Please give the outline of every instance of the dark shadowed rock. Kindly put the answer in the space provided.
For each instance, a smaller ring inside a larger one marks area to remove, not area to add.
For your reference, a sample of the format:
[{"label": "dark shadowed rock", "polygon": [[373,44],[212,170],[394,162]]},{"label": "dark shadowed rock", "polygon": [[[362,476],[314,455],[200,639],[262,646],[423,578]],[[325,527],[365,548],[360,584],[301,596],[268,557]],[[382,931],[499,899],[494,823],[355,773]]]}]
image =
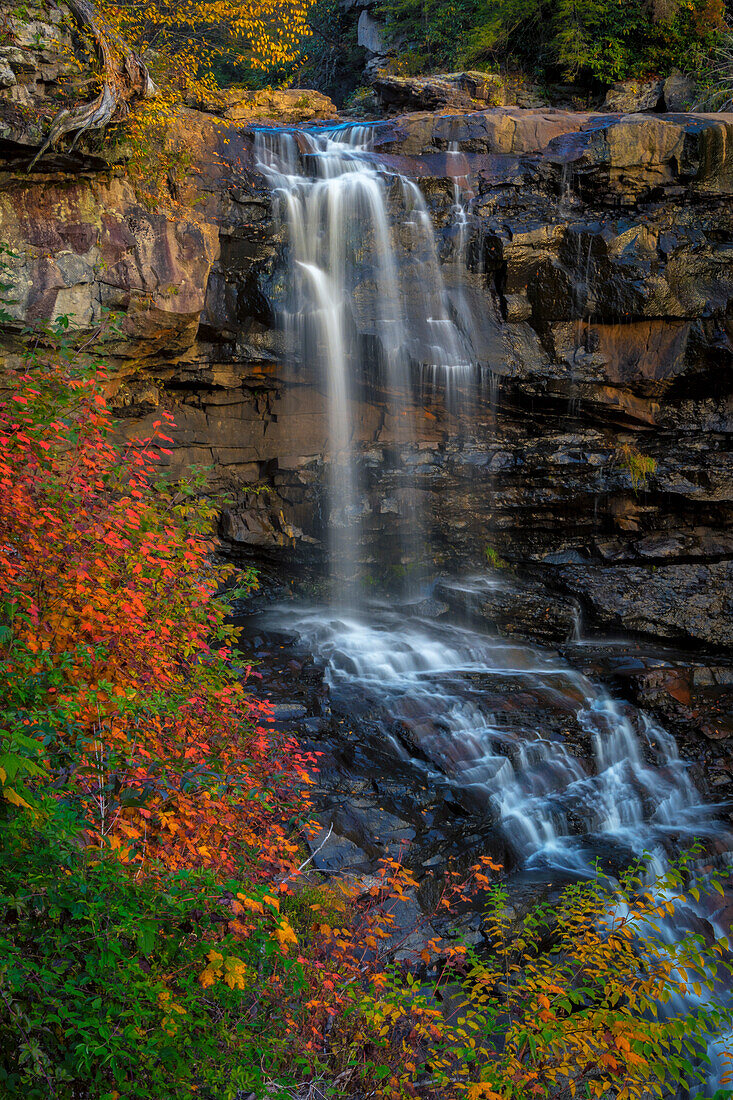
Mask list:
[{"label": "dark shadowed rock", "polygon": [[715,563],[660,565],[651,570],[635,566],[600,568],[593,566],[560,568],[559,575],[568,587],[590,603],[596,616],[610,628],[644,633],[675,640],[693,639],[720,646],[733,647],[733,561]]},{"label": "dark shadowed rock", "polygon": [[318,870],[325,873],[334,874],[365,870],[368,863],[368,857],[366,853],[345,837],[339,836],[331,830],[329,835],[329,828],[325,828],[312,839],[307,842],[311,851],[313,866]]},{"label": "dark shadowed rock", "polygon": [[440,581],[436,587],[436,593],[448,604],[452,611],[469,620],[481,623],[500,634],[530,640],[538,640],[550,644],[566,640],[572,636],[579,618],[578,608],[570,599],[551,594],[542,583],[495,573],[463,581]]},{"label": "dark shadowed rock", "polygon": [[690,77],[675,69],[670,74],[664,82],[663,89],[664,109],[670,112],[681,112],[690,111],[693,107],[699,91],[697,85]]}]

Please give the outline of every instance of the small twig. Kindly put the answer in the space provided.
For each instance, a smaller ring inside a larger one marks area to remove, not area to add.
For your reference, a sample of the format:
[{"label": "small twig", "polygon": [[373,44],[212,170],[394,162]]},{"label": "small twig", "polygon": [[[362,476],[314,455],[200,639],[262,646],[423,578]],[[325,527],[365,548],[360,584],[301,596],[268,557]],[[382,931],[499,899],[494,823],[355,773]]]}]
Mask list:
[{"label": "small twig", "polygon": [[333,831],[333,826],[331,824],[325,837],[318,847],[297,869],[289,874],[279,881],[279,885],[282,885],[303,871],[313,860],[329,840]]}]

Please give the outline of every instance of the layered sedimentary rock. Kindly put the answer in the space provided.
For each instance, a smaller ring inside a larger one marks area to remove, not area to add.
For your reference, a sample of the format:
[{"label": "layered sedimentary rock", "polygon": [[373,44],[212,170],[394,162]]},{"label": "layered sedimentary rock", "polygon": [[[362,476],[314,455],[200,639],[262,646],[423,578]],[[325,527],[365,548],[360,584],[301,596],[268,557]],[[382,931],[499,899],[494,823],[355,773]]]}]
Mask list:
[{"label": "layered sedimentary rock", "polygon": [[[556,592],[580,601],[588,623],[701,645],[731,646],[732,475],[729,451],[733,349],[733,116],[605,115],[499,108],[470,113],[408,115],[374,124],[374,157],[417,181],[429,201],[453,310],[471,314],[482,386],[451,398],[415,374],[412,397],[415,438],[406,444],[378,374],[360,379],[352,417],[362,473],[362,561],[405,568],[394,533],[402,493],[418,492],[429,520],[433,563],[437,570],[485,564],[487,549]],[[88,327],[109,307],[123,313],[124,338],[115,347],[115,399],[123,431],[138,431],[164,404],[177,418],[173,474],[200,463],[212,467],[213,483],[235,493],[222,518],[222,534],[245,553],[317,564],[324,557],[324,470],[328,454],[324,378],[293,365],[274,317],[284,297],[286,241],[270,192],[252,160],[252,124],[188,109],[176,121],[176,138],[190,165],[187,177],[171,182],[171,204],[151,210],[138,198],[123,165],[109,166],[89,154],[50,157],[27,176],[32,128],[4,123],[0,238],[14,250],[9,310],[20,322],[69,314]],[[468,222],[467,269],[458,262],[454,204],[456,171],[460,171]],[[368,307],[352,320],[356,339],[379,344]]]}]

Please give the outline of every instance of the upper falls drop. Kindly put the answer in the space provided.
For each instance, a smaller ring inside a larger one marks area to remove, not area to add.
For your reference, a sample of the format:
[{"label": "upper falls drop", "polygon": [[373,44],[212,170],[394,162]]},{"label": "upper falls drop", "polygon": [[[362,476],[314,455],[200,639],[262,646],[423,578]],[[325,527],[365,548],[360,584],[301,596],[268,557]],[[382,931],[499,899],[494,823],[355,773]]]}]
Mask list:
[{"label": "upper falls drop", "polygon": [[[289,247],[288,292],[282,318],[293,356],[322,380],[328,399],[329,441],[328,508],[329,556],[340,600],[353,600],[359,576],[358,548],[363,489],[354,443],[357,400],[363,388],[378,379],[385,389],[398,447],[414,438],[409,399],[414,388],[441,385],[451,406],[457,382],[466,383],[476,361],[471,339],[472,319],[467,303],[451,304],[444,280],[432,223],[422,192],[414,182],[385,168],[370,150],[370,128],[361,126],[317,132],[260,129],[255,136],[256,163],[279,198],[280,213],[287,226]],[[423,527],[413,483],[407,474],[399,503],[402,560],[416,560]],[[455,263],[464,264],[467,219],[461,200],[460,164],[456,152],[455,213],[460,238]]]}]

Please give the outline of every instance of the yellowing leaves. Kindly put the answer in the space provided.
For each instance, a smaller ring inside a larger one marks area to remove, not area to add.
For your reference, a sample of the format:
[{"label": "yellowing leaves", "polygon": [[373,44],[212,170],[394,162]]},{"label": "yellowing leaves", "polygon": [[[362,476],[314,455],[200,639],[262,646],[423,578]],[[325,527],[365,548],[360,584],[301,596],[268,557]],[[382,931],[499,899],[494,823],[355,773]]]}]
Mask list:
[{"label": "yellowing leaves", "polygon": [[158,998],[158,1002],[163,1010],[162,1026],[165,1033],[172,1037],[176,1035],[178,1028],[178,1017],[186,1015],[186,1010],[180,1005],[173,1001],[171,992],[166,989],[159,991]]},{"label": "yellowing leaves", "polygon": [[298,946],[298,941],[297,936],[287,920],[283,918],[275,931],[275,937],[283,954],[287,954],[289,950],[289,945]]},{"label": "yellowing leaves", "polygon": [[213,967],[206,967],[199,977],[200,984],[205,988],[207,988],[215,984],[219,975]]},{"label": "yellowing leaves", "polygon": [[249,982],[250,971],[246,964],[236,956],[225,956],[221,953],[213,950],[206,955],[209,961],[207,966],[198,978],[200,983],[205,989],[211,986],[222,979],[230,988],[243,990]]},{"label": "yellowing leaves", "polygon": [[247,982],[248,969],[243,961],[235,957],[229,957],[225,960],[224,967],[224,982],[232,989],[236,988],[243,990]]},{"label": "yellowing leaves", "polygon": [[480,1100],[480,1098],[486,1098],[486,1100],[502,1100],[501,1096],[493,1090],[492,1084],[485,1082],[478,1082],[468,1086],[466,1093],[467,1100]]},{"label": "yellowing leaves", "polygon": [[5,787],[2,792],[5,799],[12,804],[20,808],[23,808],[31,810],[32,808],[28,802],[12,788]]}]

